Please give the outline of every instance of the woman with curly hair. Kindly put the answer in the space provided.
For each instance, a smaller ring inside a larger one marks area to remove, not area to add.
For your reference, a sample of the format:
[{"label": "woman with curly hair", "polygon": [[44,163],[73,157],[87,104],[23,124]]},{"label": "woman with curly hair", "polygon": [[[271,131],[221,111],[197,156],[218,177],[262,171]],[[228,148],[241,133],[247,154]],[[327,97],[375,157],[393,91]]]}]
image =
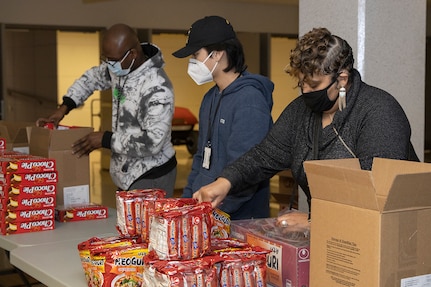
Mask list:
[{"label": "woman with curly hair", "polygon": [[[263,141],[223,170],[218,179],[214,182],[201,188],[194,196],[201,201],[210,201],[215,206],[221,204],[226,194],[235,195],[240,188],[271,177],[280,171],[290,169],[294,178],[306,195],[310,206],[311,197],[303,164],[305,160],[358,158],[362,169],[371,170],[374,157],[419,161],[410,142],[411,130],[409,122],[402,108],[395,98],[385,91],[362,82],[360,73],[353,67],[354,63],[352,48],[345,40],[333,34],[325,28],[315,28],[301,37],[292,51],[286,72],[297,79],[301,95],[287,106]],[[303,223],[307,224],[306,216]]]}]

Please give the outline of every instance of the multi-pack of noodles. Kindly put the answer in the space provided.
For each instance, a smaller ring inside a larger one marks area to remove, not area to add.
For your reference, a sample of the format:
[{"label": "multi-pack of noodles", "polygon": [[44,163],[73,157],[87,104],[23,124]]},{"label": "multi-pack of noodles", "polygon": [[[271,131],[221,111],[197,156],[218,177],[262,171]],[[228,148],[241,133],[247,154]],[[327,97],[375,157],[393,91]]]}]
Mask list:
[{"label": "multi-pack of noodles", "polygon": [[212,208],[210,203],[204,202],[193,205],[188,205],[180,207],[157,209],[152,217],[151,224],[149,245],[149,249],[155,251],[160,260],[185,260],[202,257],[210,248],[210,235],[212,223],[211,213]]},{"label": "multi-pack of noodles", "polygon": [[145,267],[143,276],[144,282],[143,286],[150,287],[169,286],[173,287],[192,286],[196,286],[215,287],[220,286],[218,280],[216,263],[222,259],[218,256],[207,256],[191,260],[158,260],[154,251],[150,251],[148,255],[145,258]]},{"label": "multi-pack of noodles", "polygon": [[143,286],[144,260],[145,255],[148,253],[147,243],[136,243],[130,246],[119,246],[115,247],[98,249],[98,248],[91,250],[91,263],[92,261],[91,272],[92,278],[96,281],[94,287],[120,287],[129,286],[138,287]]},{"label": "multi-pack of noodles", "polygon": [[135,237],[140,236],[145,243],[148,239],[148,230],[149,226],[145,222],[143,227],[142,219],[146,219],[148,211],[148,205],[152,206],[154,200],[165,197],[166,193],[165,191],[158,189],[136,189],[138,190],[124,191],[117,191],[116,196],[117,218],[117,230],[124,236]]},{"label": "multi-pack of noodles", "polygon": [[134,239],[117,236],[113,236],[99,237],[95,236],[90,238],[89,239],[78,244],[78,249],[81,262],[87,282],[89,287],[96,287],[103,286],[103,273],[92,272],[95,270],[99,271],[96,267],[96,262],[101,262],[93,259],[93,255],[97,254],[97,251],[107,250],[120,247],[130,247],[137,243]]}]

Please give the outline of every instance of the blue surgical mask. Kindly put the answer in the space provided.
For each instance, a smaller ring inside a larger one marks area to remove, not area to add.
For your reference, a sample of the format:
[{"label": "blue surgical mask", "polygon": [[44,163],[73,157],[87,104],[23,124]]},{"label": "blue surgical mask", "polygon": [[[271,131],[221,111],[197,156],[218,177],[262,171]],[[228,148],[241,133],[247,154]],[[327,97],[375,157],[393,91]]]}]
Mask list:
[{"label": "blue surgical mask", "polygon": [[107,61],[109,70],[114,74],[117,76],[124,76],[130,73],[131,67],[133,66],[135,59],[133,59],[131,64],[130,65],[127,69],[123,69],[121,65],[122,63],[129,54],[130,53],[130,49],[120,61]]}]

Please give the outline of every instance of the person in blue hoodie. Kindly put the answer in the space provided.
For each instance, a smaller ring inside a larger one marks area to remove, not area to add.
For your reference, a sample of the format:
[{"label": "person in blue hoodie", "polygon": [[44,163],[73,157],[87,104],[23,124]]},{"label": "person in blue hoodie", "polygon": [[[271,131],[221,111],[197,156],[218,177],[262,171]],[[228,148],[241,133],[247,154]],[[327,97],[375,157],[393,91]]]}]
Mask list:
[{"label": "person in blue hoodie", "polygon": [[[208,16],[194,22],[189,31],[186,45],[172,54],[179,59],[190,56],[187,73],[199,85],[213,81],[215,85],[205,94],[200,107],[199,116],[199,132],[198,149],[193,159],[192,168],[187,184],[183,192],[183,197],[192,197],[197,190],[217,179],[224,167],[231,163],[261,141],[266,135],[273,124],[271,113],[273,104],[272,95],[274,85],[267,77],[250,73],[246,70],[245,59],[243,49],[230,22],[220,16]],[[269,201],[270,197],[269,180],[264,180],[232,196],[227,196],[219,207],[223,211],[230,215],[231,220],[270,217]]]}]

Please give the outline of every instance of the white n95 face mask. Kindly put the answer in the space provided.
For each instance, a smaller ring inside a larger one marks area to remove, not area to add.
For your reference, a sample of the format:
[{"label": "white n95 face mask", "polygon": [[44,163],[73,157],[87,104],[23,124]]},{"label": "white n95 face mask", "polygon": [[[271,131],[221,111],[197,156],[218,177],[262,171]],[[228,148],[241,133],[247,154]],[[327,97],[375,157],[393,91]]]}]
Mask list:
[{"label": "white n95 face mask", "polygon": [[188,73],[191,78],[195,81],[197,85],[201,85],[213,81],[213,76],[212,74],[216,67],[218,63],[217,61],[216,63],[211,71],[208,68],[205,64],[205,63],[213,53],[212,51],[203,62],[198,61],[197,59],[192,59],[194,58],[189,59],[188,69]]}]

